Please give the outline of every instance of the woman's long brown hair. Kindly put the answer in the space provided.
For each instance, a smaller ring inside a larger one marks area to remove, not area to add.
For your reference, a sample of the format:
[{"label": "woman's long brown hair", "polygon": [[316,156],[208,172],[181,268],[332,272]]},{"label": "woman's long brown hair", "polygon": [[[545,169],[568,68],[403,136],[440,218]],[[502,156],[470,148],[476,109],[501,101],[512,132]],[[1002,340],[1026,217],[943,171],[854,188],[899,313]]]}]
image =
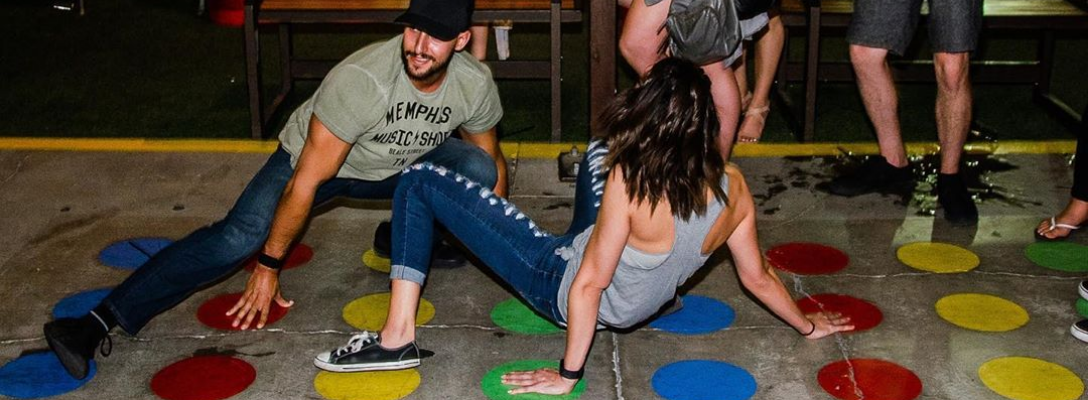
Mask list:
[{"label": "woman's long brown hair", "polygon": [[640,84],[619,94],[606,108],[598,120],[599,131],[605,134],[609,143],[608,167],[622,166],[629,201],[649,202],[652,212],[662,200],[667,201],[674,216],[686,221],[693,215],[705,215],[707,204],[705,193],[708,187],[717,199],[724,202],[727,196],[720,183],[725,168],[718,147],[719,123],[710,91],[710,81],[701,69],[689,62],[673,58],[658,61]]}]

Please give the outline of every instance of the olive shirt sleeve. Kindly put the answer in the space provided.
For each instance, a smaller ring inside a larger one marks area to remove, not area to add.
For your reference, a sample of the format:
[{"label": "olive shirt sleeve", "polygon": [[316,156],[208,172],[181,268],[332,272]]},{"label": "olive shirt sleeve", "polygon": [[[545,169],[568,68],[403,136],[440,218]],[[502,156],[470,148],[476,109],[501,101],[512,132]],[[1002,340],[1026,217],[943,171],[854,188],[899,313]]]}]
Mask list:
[{"label": "olive shirt sleeve", "polygon": [[384,111],[374,105],[383,103],[378,100],[386,96],[386,90],[377,83],[372,75],[355,65],[345,64],[334,68],[324,79],[315,96],[313,111],[318,118],[335,136],[348,143],[356,143],[363,134],[372,130],[381,120]]},{"label": "olive shirt sleeve", "polygon": [[478,96],[480,100],[476,104],[468,118],[461,126],[463,130],[471,134],[480,133],[487,131],[496,126],[503,116],[503,111],[499,97],[497,86],[492,78],[488,74],[486,87],[482,96]]}]

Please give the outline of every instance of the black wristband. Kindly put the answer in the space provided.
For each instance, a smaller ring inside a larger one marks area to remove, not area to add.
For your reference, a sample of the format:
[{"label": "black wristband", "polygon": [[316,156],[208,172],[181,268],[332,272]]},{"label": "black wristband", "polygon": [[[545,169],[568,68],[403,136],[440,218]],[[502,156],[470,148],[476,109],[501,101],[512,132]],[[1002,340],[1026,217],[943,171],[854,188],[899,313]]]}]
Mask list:
[{"label": "black wristband", "polygon": [[259,264],[260,264],[274,270],[278,271],[282,269],[284,263],[283,260],[270,256],[262,252],[259,254],[258,259]]},{"label": "black wristband", "polygon": [[810,321],[811,324],[812,322],[812,329],[807,333],[801,334],[805,337],[807,337],[811,335],[815,332],[816,328],[816,324],[815,323]]},{"label": "black wristband", "polygon": [[563,358],[560,361],[559,373],[562,378],[573,380],[580,380],[583,376],[585,371],[585,367],[583,364],[582,368],[577,371],[572,371],[565,369],[565,364]]}]

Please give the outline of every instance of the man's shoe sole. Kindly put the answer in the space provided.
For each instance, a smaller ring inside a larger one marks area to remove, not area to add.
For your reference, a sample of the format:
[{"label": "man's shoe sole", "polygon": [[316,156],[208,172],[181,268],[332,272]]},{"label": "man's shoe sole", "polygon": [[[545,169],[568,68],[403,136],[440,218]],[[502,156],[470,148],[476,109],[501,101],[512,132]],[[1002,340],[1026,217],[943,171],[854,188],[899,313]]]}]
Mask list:
[{"label": "man's shoe sole", "polygon": [[314,365],[320,369],[331,372],[352,372],[375,371],[383,371],[408,369],[420,366],[420,359],[407,360],[372,364],[365,364],[343,365],[333,364],[314,358]]},{"label": "man's shoe sole", "polygon": [[59,340],[55,338],[56,333],[51,333],[50,324],[46,324],[43,329],[48,345],[49,346],[70,376],[77,380],[81,380],[85,378],[89,370],[89,360],[85,360],[83,357],[68,350]]},{"label": "man's shoe sole", "polygon": [[1088,302],[1088,289],[1084,285],[1080,285],[1078,290],[1081,297],[1083,299]]},{"label": "man's shoe sole", "polygon": [[1076,338],[1084,342],[1088,343],[1088,331],[1080,330],[1076,324],[1073,324],[1070,329],[1071,334]]}]

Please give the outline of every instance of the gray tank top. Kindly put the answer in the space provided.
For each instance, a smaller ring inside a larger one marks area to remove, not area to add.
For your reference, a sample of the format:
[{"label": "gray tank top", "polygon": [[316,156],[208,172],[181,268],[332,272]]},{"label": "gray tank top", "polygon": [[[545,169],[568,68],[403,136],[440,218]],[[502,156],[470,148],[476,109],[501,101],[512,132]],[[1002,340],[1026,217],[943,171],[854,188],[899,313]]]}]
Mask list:
[{"label": "gray tank top", "polygon": [[[693,275],[706,261],[710,255],[701,253],[703,242],[725,205],[716,199],[707,204],[707,212],[702,216],[694,215],[686,222],[674,216],[675,238],[671,249],[668,253],[652,254],[642,252],[629,246],[624,248],[610,285],[602,293],[598,316],[598,324],[620,328],[630,327],[650,317],[667,302],[675,297],[677,288]],[[578,234],[570,247],[561,249],[561,254],[568,262],[558,293],[559,310],[565,322],[567,318],[568,296],[571,285],[580,267],[588,241],[594,229],[595,225]],[[728,192],[728,177],[723,174],[721,186]]]}]

